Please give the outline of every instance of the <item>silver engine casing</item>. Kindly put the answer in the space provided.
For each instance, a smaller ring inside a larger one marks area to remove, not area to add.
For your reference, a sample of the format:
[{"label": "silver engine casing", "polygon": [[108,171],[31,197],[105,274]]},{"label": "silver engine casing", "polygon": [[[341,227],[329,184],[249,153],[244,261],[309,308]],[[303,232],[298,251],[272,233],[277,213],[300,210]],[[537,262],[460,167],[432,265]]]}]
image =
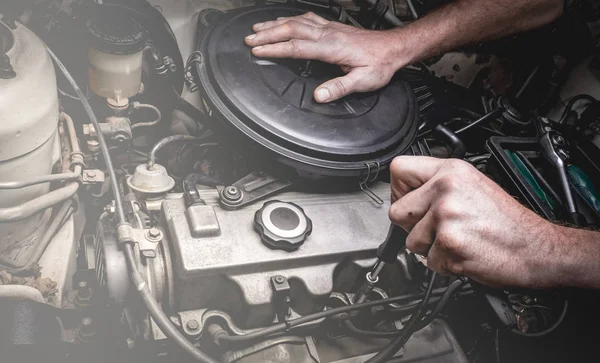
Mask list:
[{"label": "silver engine casing", "polygon": [[[230,313],[241,326],[254,327],[271,323],[276,315],[271,277],[281,275],[288,280],[290,287],[291,307],[296,313],[303,314],[319,310],[333,291],[348,291],[365,268],[369,267],[374,261],[376,249],[384,239],[389,226],[389,202],[379,206],[361,192],[338,194],[283,193],[271,199],[294,203],[300,206],[313,223],[313,232],[296,252],[269,249],[261,240],[261,236],[253,229],[254,214],[264,205],[263,201],[236,211],[226,211],[218,204],[218,192],[212,191],[201,191],[201,195],[208,205],[199,209],[186,209],[183,198],[169,199],[162,202],[163,221],[170,247],[173,264],[174,294],[169,300],[178,303],[172,307],[175,311],[201,309],[217,309]],[[200,226],[191,227],[190,220],[200,220],[206,228],[202,237],[193,237]],[[372,189],[381,197],[389,195],[389,185],[381,183]]]}]

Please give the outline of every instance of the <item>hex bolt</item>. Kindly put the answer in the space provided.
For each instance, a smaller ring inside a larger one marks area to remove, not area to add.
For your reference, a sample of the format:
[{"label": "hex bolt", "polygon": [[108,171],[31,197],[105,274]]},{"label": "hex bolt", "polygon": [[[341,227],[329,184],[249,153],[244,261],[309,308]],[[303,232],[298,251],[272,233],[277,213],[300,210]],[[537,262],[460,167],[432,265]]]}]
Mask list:
[{"label": "hex bolt", "polygon": [[81,281],[78,283],[78,287],[82,289],[86,287],[87,287],[87,282],[85,281]]},{"label": "hex bolt", "polygon": [[126,340],[126,344],[129,349],[133,349],[134,345],[134,340],[130,338],[127,338]]},{"label": "hex bolt", "polygon": [[147,239],[151,241],[152,242],[157,242],[161,240],[162,238],[162,233],[158,228],[154,227],[153,227],[149,229],[146,234]]},{"label": "hex bolt", "polygon": [[194,319],[191,320],[190,320],[186,323],[186,327],[190,330],[194,331],[198,330],[200,326],[198,321]]},{"label": "hex bolt", "polygon": [[283,276],[279,275],[275,277],[275,282],[279,284],[281,284],[285,282],[285,278]]}]

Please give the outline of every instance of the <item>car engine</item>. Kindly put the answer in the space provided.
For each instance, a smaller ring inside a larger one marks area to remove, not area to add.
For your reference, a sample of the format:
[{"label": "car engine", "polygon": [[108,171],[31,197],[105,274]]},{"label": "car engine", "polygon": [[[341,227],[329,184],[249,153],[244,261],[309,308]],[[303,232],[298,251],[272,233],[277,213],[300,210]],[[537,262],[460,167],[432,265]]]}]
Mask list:
[{"label": "car engine", "polygon": [[[344,73],[336,67],[316,61],[258,59],[243,42],[255,23],[311,11],[329,19],[377,30],[402,25],[438,6],[440,1],[346,1],[72,0],[4,1],[0,6],[0,323],[0,349],[10,362],[56,361],[353,362],[366,362],[408,327],[418,311],[426,315],[390,362],[463,362],[496,361],[501,342],[506,361],[551,361],[529,339],[558,339],[570,303],[561,292],[493,290],[461,277],[432,278],[421,256],[402,250],[386,267],[376,265],[378,250],[390,230],[388,166],[397,155],[414,155],[466,159],[529,208],[550,220],[589,228],[600,227],[600,59],[596,50],[598,13],[584,1],[571,2],[562,18],[539,31],[458,50],[404,68],[380,91],[352,95],[330,104],[318,104],[311,95],[319,84]],[[378,275],[371,281],[374,264]]]}]

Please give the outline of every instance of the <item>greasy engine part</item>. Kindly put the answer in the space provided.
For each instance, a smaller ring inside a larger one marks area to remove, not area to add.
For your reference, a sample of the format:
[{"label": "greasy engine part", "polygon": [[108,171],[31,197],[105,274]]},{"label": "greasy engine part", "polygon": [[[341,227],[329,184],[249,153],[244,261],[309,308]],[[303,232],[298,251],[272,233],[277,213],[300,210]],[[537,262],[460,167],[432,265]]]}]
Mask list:
[{"label": "greasy engine part", "polygon": [[[41,40],[32,32],[20,23],[16,23],[13,30],[0,21],[0,32],[4,41],[1,55],[10,65],[13,71],[11,75],[4,73],[0,76],[0,153],[0,182],[8,182],[33,179],[52,174],[54,166],[61,158],[58,130],[59,115],[55,73],[52,63]],[[3,237],[0,243],[0,264],[10,267],[22,267],[34,252],[36,243],[48,222],[51,210],[41,210],[37,213],[28,213],[21,205],[50,192],[50,183],[44,183],[13,190],[0,190],[0,233]]]},{"label": "greasy engine part", "polygon": [[196,63],[204,104],[209,109],[215,127],[228,132],[228,137],[237,137],[246,153],[252,151],[257,159],[282,173],[282,166],[294,170],[286,176],[293,177],[295,173],[305,177],[352,177],[358,179],[370,170],[372,164],[383,170],[393,158],[407,149],[415,137],[419,115],[416,98],[408,83],[396,78],[382,90],[349,96],[339,101],[321,105],[312,98],[317,85],[341,73],[339,68],[316,61],[259,59],[253,56],[249,47],[239,40],[251,33],[253,24],[276,17],[300,15],[303,11],[289,6],[246,7],[225,13],[218,17],[201,36],[202,41],[196,50],[201,54],[202,61]]}]

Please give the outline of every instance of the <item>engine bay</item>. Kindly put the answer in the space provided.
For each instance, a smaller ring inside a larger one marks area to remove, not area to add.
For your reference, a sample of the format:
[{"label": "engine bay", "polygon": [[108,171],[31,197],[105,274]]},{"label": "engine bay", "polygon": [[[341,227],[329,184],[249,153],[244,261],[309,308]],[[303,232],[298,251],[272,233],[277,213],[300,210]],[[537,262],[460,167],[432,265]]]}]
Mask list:
[{"label": "engine bay", "polygon": [[316,103],[312,94],[321,83],[344,73],[338,67],[315,61],[257,58],[243,42],[255,23],[312,12],[329,19],[370,29],[388,29],[439,6],[440,1],[421,1],[414,10],[403,1],[90,0],[38,1],[0,3],[0,304],[1,350],[11,362],[203,361],[208,362],[365,362],[384,349],[390,340],[411,331],[390,362],[501,362],[564,361],[593,348],[577,336],[576,324],[590,317],[584,303],[598,301],[587,295],[574,298],[562,291],[509,291],[489,288],[463,277],[434,277],[422,257],[404,249],[385,264],[378,264],[378,250],[385,239],[406,240],[406,233],[390,230],[389,165],[397,155],[412,155],[467,160],[526,206],[550,221],[593,229],[600,227],[600,59],[596,48],[600,13],[590,11],[587,1],[571,1],[562,18],[537,31],[444,54],[402,69],[382,90],[355,94],[327,104]]}]

